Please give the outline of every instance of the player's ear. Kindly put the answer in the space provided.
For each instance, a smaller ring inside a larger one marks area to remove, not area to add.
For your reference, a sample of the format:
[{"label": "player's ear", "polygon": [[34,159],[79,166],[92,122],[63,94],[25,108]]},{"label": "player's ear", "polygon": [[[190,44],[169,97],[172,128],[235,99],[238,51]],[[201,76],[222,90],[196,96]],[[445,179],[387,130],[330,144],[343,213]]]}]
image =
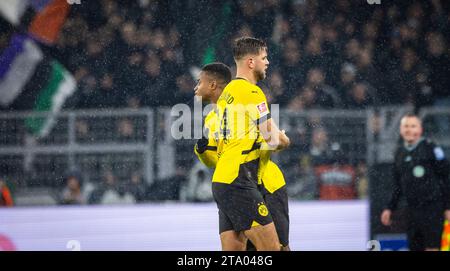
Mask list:
[{"label": "player's ear", "polygon": [[254,68],[255,64],[254,58],[252,57],[251,57],[247,59],[247,63],[248,67],[253,68]]},{"label": "player's ear", "polygon": [[217,80],[211,80],[209,85],[210,89],[216,89],[217,87]]}]

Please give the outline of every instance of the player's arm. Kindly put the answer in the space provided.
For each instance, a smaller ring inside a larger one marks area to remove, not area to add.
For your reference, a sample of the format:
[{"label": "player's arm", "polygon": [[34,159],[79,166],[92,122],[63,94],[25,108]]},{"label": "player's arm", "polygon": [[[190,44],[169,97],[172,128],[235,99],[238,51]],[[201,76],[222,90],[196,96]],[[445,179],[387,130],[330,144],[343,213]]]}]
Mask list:
[{"label": "player's arm", "polygon": [[207,149],[204,151],[202,152],[197,148],[197,144],[196,147],[194,150],[195,153],[200,161],[208,167],[211,168],[215,167],[218,161],[217,154],[217,147],[207,146]]},{"label": "player's arm", "polygon": [[276,151],[282,150],[286,148],[290,145],[290,140],[285,133],[284,130],[280,130],[274,121],[269,117],[261,121],[263,122],[258,124],[258,126],[262,136],[269,146],[272,149]]},{"label": "player's arm", "polygon": [[211,167],[215,167],[218,161],[217,152],[217,146],[215,141],[210,135],[209,138],[203,137],[197,141],[197,142],[194,148],[194,152],[197,156],[200,161],[208,167],[213,168]]},{"label": "player's arm", "polygon": [[260,132],[264,139],[267,143],[270,149],[276,151],[281,150],[286,148],[290,145],[290,141],[283,130],[281,132],[276,123],[272,120],[265,94],[261,91],[258,97],[254,98],[257,103],[256,107],[252,108],[254,111],[250,113],[252,113],[255,121],[258,126]]}]

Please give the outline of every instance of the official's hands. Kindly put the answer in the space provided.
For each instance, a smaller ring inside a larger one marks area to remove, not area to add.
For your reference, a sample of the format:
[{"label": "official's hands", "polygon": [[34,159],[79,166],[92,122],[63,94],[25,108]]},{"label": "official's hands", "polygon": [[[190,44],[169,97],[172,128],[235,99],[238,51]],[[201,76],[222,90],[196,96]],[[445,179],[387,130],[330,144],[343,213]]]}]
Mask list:
[{"label": "official's hands", "polygon": [[392,223],[391,217],[392,213],[392,211],[388,209],[387,209],[383,210],[383,211],[381,215],[381,220],[382,224],[386,226],[390,226]]}]

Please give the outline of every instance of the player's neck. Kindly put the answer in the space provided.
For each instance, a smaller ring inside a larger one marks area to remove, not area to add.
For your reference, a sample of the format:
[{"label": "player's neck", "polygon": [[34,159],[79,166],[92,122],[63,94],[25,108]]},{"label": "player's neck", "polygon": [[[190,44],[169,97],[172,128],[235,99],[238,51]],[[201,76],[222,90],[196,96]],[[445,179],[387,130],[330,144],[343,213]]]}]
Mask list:
[{"label": "player's neck", "polygon": [[211,100],[211,104],[217,104],[217,103],[219,96],[215,97],[212,97]]},{"label": "player's neck", "polygon": [[255,85],[257,84],[257,81],[252,71],[245,71],[238,68],[237,70],[236,77],[237,78],[245,79],[246,80],[251,83]]},{"label": "player's neck", "polygon": [[217,102],[223,91],[223,88],[222,88],[217,91],[215,91],[212,95],[210,100],[212,104],[217,104]]}]

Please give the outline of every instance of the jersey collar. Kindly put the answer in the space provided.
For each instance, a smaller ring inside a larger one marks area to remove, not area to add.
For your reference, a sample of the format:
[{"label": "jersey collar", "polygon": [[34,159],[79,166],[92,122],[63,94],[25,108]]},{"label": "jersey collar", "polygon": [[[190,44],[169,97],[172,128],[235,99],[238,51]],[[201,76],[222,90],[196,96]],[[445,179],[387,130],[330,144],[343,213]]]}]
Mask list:
[{"label": "jersey collar", "polygon": [[248,82],[249,82],[246,78],[240,77],[236,77],[235,80],[244,80]]},{"label": "jersey collar", "polygon": [[406,142],[404,142],[404,146],[406,150],[411,151],[415,149],[424,139],[422,136],[415,144],[411,145],[406,144]]}]

